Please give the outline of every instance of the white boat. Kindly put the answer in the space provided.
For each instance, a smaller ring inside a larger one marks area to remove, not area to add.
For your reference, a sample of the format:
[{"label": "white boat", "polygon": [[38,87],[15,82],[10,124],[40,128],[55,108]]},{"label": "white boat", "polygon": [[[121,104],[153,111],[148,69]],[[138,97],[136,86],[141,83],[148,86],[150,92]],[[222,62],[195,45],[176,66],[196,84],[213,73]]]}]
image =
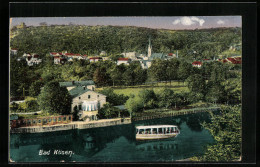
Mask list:
[{"label": "white boat", "polygon": [[177,126],[173,125],[155,125],[151,126],[136,126],[136,140],[148,140],[159,139],[163,139],[175,137],[179,134],[180,134],[180,131]]}]

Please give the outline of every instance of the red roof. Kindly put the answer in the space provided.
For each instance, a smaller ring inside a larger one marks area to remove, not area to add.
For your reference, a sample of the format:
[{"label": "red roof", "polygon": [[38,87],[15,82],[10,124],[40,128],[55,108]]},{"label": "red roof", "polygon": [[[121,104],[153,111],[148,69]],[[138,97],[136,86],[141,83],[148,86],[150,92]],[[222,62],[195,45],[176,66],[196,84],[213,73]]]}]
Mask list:
[{"label": "red roof", "polygon": [[34,58],[39,58],[39,55],[33,55]]},{"label": "red roof", "polygon": [[174,54],[172,53],[168,53],[168,56],[172,56]]},{"label": "red roof", "polygon": [[236,59],[232,58],[226,58],[230,61],[234,61]]},{"label": "red roof", "polygon": [[11,50],[19,50],[16,48],[11,48]]},{"label": "red roof", "polygon": [[199,61],[195,61],[191,64],[194,65],[200,65],[203,64]]},{"label": "red roof", "polygon": [[62,53],[61,52],[57,53],[59,52],[51,52],[52,55],[58,55],[56,54],[62,55]]},{"label": "red roof", "polygon": [[58,56],[54,56],[54,60],[55,59],[61,58]]},{"label": "red roof", "polygon": [[119,58],[118,61],[128,61],[130,59],[126,58]]}]

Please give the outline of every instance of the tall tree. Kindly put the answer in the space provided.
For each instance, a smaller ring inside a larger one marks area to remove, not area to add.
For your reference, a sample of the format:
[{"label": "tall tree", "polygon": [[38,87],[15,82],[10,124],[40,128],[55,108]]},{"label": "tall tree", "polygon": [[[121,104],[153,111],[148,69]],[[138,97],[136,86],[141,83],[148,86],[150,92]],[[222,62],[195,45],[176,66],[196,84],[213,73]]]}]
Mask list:
[{"label": "tall tree", "polygon": [[205,94],[206,92],[207,87],[206,86],[206,82],[201,74],[196,74],[189,76],[186,81],[187,81],[188,85],[188,89],[189,88],[191,92]]},{"label": "tall tree", "polygon": [[71,112],[71,108],[72,98],[69,93],[67,89],[64,87],[60,87],[58,82],[54,81],[53,81],[46,84],[39,95],[37,100],[39,104],[41,110],[47,113],[52,114],[56,113],[61,114],[68,114]]}]

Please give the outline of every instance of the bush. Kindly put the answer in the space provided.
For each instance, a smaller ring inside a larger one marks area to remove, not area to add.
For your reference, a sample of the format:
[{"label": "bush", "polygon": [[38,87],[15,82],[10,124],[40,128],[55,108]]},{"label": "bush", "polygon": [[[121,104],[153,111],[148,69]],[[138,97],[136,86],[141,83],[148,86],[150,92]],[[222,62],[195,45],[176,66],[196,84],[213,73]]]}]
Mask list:
[{"label": "bush", "polygon": [[117,108],[113,107],[110,103],[106,103],[100,110],[99,108],[98,114],[99,115],[97,115],[99,119],[110,118],[114,118],[118,117],[120,110]]},{"label": "bush", "polygon": [[106,88],[103,90],[99,92],[102,94],[103,94],[107,96],[106,101],[110,103],[112,106],[121,105],[125,103],[128,99],[129,97],[122,94],[117,94],[113,92],[115,91],[111,88]]}]

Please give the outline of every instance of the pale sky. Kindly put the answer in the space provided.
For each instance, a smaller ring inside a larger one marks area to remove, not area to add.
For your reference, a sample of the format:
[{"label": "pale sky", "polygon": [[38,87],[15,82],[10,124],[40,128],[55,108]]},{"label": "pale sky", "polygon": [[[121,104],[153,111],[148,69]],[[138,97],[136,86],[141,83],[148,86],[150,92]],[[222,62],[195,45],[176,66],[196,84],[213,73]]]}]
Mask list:
[{"label": "pale sky", "polygon": [[71,22],[75,24],[82,25],[88,25],[93,26],[98,25],[131,26],[144,27],[153,28],[176,29],[193,29],[223,27],[242,27],[242,16],[191,16],[159,17],[148,17],[20,17],[12,18],[12,25],[16,25],[24,22],[28,26],[38,26],[40,22],[45,22],[49,25],[59,25],[63,24],[67,25]]}]

